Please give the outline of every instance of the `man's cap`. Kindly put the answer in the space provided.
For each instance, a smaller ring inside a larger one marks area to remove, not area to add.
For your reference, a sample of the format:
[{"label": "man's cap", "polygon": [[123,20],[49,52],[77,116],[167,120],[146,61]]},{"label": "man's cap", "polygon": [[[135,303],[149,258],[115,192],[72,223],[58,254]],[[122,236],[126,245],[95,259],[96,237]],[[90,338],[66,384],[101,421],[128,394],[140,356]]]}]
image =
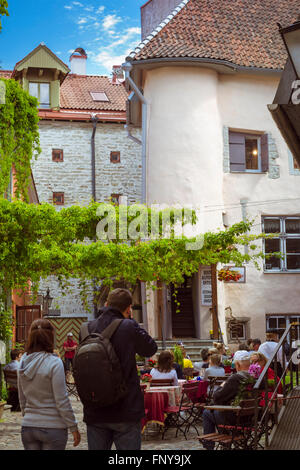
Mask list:
[{"label": "man's cap", "polygon": [[234,356],[234,361],[243,361],[250,360],[250,353],[248,351],[244,350],[240,350],[236,352]]},{"label": "man's cap", "polygon": [[68,336],[72,336],[74,335],[70,332],[66,335]]}]

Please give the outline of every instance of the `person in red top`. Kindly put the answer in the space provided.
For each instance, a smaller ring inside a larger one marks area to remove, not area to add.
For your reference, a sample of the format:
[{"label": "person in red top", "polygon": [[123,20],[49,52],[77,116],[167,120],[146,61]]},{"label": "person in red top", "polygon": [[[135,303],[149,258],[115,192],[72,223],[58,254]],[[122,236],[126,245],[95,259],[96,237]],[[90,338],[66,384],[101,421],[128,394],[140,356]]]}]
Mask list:
[{"label": "person in red top", "polygon": [[73,370],[73,359],[75,355],[76,349],[78,345],[77,345],[76,341],[73,340],[73,335],[71,332],[67,334],[67,341],[63,343],[63,348],[65,352],[65,363],[66,371],[70,371],[71,365]]}]

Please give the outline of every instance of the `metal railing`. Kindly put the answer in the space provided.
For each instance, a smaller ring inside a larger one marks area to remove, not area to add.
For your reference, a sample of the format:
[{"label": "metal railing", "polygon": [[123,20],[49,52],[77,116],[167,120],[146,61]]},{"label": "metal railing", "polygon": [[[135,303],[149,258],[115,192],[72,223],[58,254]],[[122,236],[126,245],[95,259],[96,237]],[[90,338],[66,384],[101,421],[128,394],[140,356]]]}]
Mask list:
[{"label": "metal railing", "polygon": [[[291,323],[286,329],[280,339],[276,348],[266,364],[263,370],[253,388],[256,402],[255,413],[255,449],[257,448],[260,439],[265,439],[265,448],[269,447],[270,435],[273,428],[278,425],[278,419],[280,411],[278,395],[278,391],[282,386],[282,391],[283,397],[279,397],[285,404],[289,398],[287,396],[295,387],[299,386],[299,374],[298,365],[293,365],[291,350],[288,358],[286,357],[283,346],[286,340],[290,335],[291,331],[299,325],[299,323]],[[268,381],[268,371],[271,367],[274,372],[274,384]],[[260,406],[262,400],[264,401],[263,406]],[[300,400],[300,391],[298,397]],[[262,394],[264,391],[264,397]]]}]

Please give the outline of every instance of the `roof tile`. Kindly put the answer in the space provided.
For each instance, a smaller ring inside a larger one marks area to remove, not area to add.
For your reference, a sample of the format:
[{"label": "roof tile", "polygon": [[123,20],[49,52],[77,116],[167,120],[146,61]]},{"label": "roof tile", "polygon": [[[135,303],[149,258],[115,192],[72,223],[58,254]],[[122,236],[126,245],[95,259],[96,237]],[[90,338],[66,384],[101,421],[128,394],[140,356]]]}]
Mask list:
[{"label": "roof tile", "polygon": [[159,31],[154,32],[151,39],[140,44],[130,56],[136,61],[163,58],[197,57],[226,61],[239,66],[273,69],[283,69],[287,58],[287,54],[277,26],[278,22],[286,26],[296,21],[300,12],[299,0],[189,0],[175,16]]}]

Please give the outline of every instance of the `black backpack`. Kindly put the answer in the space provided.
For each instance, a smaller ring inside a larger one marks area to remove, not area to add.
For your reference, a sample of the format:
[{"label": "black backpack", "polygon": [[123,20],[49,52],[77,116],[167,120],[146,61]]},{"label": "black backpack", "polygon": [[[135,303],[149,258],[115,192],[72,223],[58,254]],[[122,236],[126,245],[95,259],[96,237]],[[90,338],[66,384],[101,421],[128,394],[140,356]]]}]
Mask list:
[{"label": "black backpack", "polygon": [[88,332],[88,323],[83,323],[80,330],[81,340],[73,360],[73,374],[78,394],[81,400],[84,405],[94,405],[98,407],[105,407],[116,403],[128,393],[119,359],[116,354],[110,341],[110,339],[122,321],[120,318],[112,322],[101,334]]}]

